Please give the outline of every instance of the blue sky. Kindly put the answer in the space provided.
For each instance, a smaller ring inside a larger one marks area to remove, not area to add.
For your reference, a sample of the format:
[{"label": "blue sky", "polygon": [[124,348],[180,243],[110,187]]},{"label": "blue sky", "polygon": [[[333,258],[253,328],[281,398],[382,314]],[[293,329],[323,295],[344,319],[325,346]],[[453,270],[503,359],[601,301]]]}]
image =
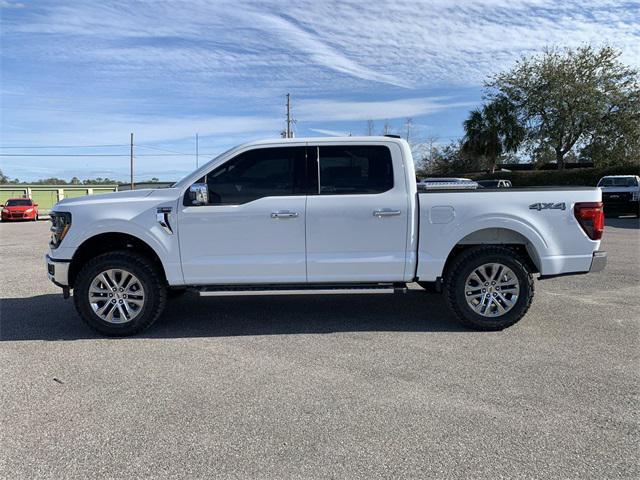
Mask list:
[{"label": "blue sky", "polygon": [[[201,162],[235,144],[258,138],[274,138],[284,127],[284,94],[292,93],[296,136],[312,136],[366,133],[368,119],[374,120],[377,133],[387,120],[397,133],[405,134],[406,118],[413,118],[412,140],[423,143],[432,137],[442,144],[460,136],[467,112],[482,101],[482,82],[490,75],[510,66],[520,55],[538,53],[545,45],[574,46],[585,43],[614,45],[622,50],[625,63],[640,67],[640,1],[515,0],[349,1],[206,1],[202,0],[52,1],[0,0],[2,59],[0,122],[1,168],[6,175],[28,181],[47,176],[128,179],[128,133],[135,132],[136,179],[178,179],[195,166],[195,133],[199,133]],[[6,156],[21,154],[83,155],[88,153],[113,156],[36,157]],[[87,146],[85,148],[33,148],[53,146]]]}]

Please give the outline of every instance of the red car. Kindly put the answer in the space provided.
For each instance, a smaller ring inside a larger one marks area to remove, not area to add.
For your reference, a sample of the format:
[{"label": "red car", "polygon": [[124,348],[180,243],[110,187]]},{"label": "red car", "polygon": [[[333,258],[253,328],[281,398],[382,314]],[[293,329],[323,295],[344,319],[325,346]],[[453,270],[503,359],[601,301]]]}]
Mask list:
[{"label": "red car", "polygon": [[4,205],[2,205],[1,218],[2,221],[18,220],[32,220],[34,221],[38,219],[38,204],[33,203],[32,199],[26,198],[16,198],[12,199],[8,199]]}]

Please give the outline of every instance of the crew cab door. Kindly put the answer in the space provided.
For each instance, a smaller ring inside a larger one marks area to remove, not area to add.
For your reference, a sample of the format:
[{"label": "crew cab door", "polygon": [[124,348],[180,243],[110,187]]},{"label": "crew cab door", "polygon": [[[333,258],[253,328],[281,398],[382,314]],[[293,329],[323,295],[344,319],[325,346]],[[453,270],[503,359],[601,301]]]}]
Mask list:
[{"label": "crew cab door", "polygon": [[394,144],[357,144],[307,146],[309,153],[314,155],[318,173],[319,189],[307,199],[307,276],[309,282],[403,281],[404,275],[409,211],[409,204],[400,148]]},{"label": "crew cab door", "polygon": [[306,160],[304,146],[258,148],[241,153],[208,173],[196,183],[206,183],[209,199],[207,205],[193,206],[187,190],[179,216],[179,237],[182,267],[186,284],[280,283],[306,282],[305,247]]}]

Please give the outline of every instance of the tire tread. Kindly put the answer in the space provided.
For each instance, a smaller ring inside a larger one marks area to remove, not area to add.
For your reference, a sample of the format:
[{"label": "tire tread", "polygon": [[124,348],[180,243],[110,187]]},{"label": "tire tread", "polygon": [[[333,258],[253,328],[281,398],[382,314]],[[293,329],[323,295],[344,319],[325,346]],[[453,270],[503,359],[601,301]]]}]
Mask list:
[{"label": "tire tread", "polygon": [[[150,327],[159,317],[163,311],[167,302],[167,287],[163,276],[158,270],[157,266],[146,257],[136,253],[125,250],[117,250],[96,256],[88,261],[78,273],[73,297],[75,306],[83,322],[93,330],[103,335],[110,336],[127,336],[136,334]],[[84,307],[81,303],[80,296],[75,294],[80,282],[90,282],[89,271],[106,260],[111,261],[122,261],[133,265],[147,272],[152,282],[151,289],[153,289],[157,297],[157,301],[153,305],[153,309],[142,322],[136,322],[132,328],[108,329],[102,329],[93,323],[84,313]]]},{"label": "tire tread", "polygon": [[[534,297],[535,289],[535,284],[526,260],[515,250],[507,247],[492,245],[473,247],[461,252],[455,258],[445,274],[443,285],[446,302],[461,324],[469,328],[477,330],[498,331],[517,323],[526,313],[530,307]],[[486,320],[481,323],[468,318],[461,309],[467,305],[460,305],[456,297],[456,283],[462,271],[469,262],[479,261],[484,256],[505,255],[522,269],[526,276],[526,283],[520,287],[527,290],[519,294],[525,297],[525,303],[522,307],[519,315],[510,317],[506,322],[504,317],[499,317],[494,321]]]}]

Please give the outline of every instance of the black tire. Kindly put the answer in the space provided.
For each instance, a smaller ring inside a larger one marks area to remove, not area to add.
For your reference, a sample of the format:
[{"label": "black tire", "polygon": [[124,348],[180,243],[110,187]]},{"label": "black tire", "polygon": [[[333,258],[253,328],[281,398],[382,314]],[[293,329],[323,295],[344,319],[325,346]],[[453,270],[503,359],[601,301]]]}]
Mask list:
[{"label": "black tire", "polygon": [[[151,326],[157,319],[165,308],[167,297],[167,289],[165,281],[157,266],[144,256],[128,251],[115,251],[100,255],[88,261],[77,275],[74,287],[73,295],[75,307],[83,321],[92,329],[106,336],[129,336],[140,332]],[[124,323],[115,324],[105,321],[93,311],[88,296],[89,289],[94,278],[102,272],[109,269],[124,269],[136,276],[144,288],[144,303],[140,312],[132,319]]]},{"label": "black tire", "polygon": [[[445,275],[444,284],[444,292],[447,303],[461,324],[474,330],[497,331],[506,328],[518,322],[528,311],[534,296],[534,280],[526,261],[515,251],[509,248],[500,246],[480,246],[467,249],[454,258]],[[465,297],[465,283],[468,276],[476,269],[487,263],[499,263],[511,269],[515,275],[520,285],[519,294],[514,306],[501,316],[493,317],[484,316],[476,312],[469,306]]]}]

